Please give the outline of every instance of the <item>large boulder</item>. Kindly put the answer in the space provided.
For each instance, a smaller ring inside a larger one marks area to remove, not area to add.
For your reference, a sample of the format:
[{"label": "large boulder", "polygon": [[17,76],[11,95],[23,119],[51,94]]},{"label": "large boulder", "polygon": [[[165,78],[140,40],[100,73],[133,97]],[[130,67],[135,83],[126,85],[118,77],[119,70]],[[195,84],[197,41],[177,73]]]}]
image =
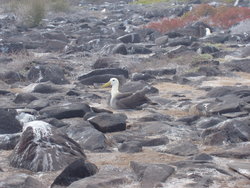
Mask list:
[{"label": "large boulder", "polygon": [[20,140],[14,149],[10,156],[10,165],[17,168],[22,168],[30,170],[35,172],[42,171],[47,171],[58,170],[63,168],[71,163],[75,160],[80,158],[87,159],[81,148],[75,141],[71,139],[67,136],[58,132],[49,124],[45,122],[41,121],[33,121],[25,124],[23,130]]},{"label": "large boulder", "polygon": [[92,67],[95,69],[106,68],[118,68],[119,66],[119,62],[115,59],[111,57],[101,57],[97,59],[94,63]]},{"label": "large boulder", "polygon": [[88,104],[82,103],[67,103],[65,104],[60,104],[46,107],[41,110],[40,109],[40,113],[43,117],[50,118],[55,118],[60,119],[78,117],[82,117],[88,112],[90,112],[90,107]]},{"label": "large boulder", "polygon": [[20,138],[20,133],[15,133],[17,134],[0,134],[0,150],[10,150],[14,149],[14,148],[18,142]]},{"label": "large boulder", "polygon": [[155,187],[158,183],[163,182],[165,182],[169,176],[171,176],[174,172],[175,171],[174,168],[166,164],[148,164],[138,163],[133,161],[130,163],[130,167],[132,168],[136,175],[138,180],[140,180],[143,188],[150,188]]},{"label": "large boulder", "polygon": [[245,72],[250,73],[250,59],[244,59],[242,60],[232,60],[232,61],[225,64],[226,66],[230,68],[230,70],[240,72]]},{"label": "large boulder", "polygon": [[127,119],[126,115],[122,114],[114,114],[104,113],[100,113],[93,117],[88,119],[89,122],[98,130],[104,133],[108,132],[112,132],[123,131],[126,129],[126,119]]},{"label": "large boulder", "polygon": [[73,182],[83,178],[91,176],[97,173],[98,172],[98,168],[94,164],[82,159],[79,159],[73,162],[69,165],[59,174],[54,181],[51,186],[52,187],[50,188],[57,187],[57,185],[62,186],[68,186]]},{"label": "large boulder", "polygon": [[2,181],[0,183],[0,187],[3,188],[45,188],[46,186],[42,183],[36,179],[26,174],[20,173],[18,174],[12,175],[8,177]]},{"label": "large boulder", "polygon": [[0,121],[1,119],[0,126],[0,134],[11,134],[19,132],[21,132],[22,128],[21,124],[20,123],[15,117],[17,115],[15,110],[1,109],[0,107]]},{"label": "large boulder", "polygon": [[8,84],[12,84],[16,82],[20,82],[25,80],[25,78],[21,73],[13,71],[10,71],[6,72],[2,74],[0,74],[0,79],[1,79]]},{"label": "large boulder", "polygon": [[203,131],[201,135],[203,139],[205,144],[210,145],[221,145],[225,143],[234,143],[245,142],[250,141],[250,129],[249,125],[248,120],[240,120],[234,119],[230,120],[230,119],[220,123],[214,127],[209,128]]},{"label": "large boulder", "polygon": [[13,102],[18,104],[22,103],[26,103],[28,104],[33,101],[38,99],[37,97],[30,93],[18,93],[13,101]]},{"label": "large boulder", "polygon": [[103,166],[99,171],[99,172],[92,176],[84,178],[80,180],[74,182],[67,187],[70,188],[91,188],[89,187],[98,188],[106,188],[117,187],[115,188],[122,187],[133,187],[132,183],[133,185],[134,178],[131,174],[131,171],[129,171],[123,168],[120,169],[113,166]]},{"label": "large boulder", "polygon": [[65,130],[65,132],[68,136],[74,140],[84,149],[92,151],[102,151],[107,149],[107,140],[104,134],[96,129],[92,127],[92,126],[89,122],[81,120],[83,122],[68,126]]},{"label": "large boulder", "polygon": [[28,74],[27,78],[32,81],[35,82],[43,82],[50,81],[55,84],[66,84],[70,82],[65,78],[64,74],[64,70],[60,67],[57,65],[38,65],[31,67],[31,68]]}]

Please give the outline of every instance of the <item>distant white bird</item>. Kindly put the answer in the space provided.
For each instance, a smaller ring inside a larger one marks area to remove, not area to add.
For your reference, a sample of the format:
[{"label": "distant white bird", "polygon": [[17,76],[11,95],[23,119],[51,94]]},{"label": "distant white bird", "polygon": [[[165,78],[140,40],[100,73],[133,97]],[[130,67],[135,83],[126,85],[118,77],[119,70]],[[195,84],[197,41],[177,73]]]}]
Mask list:
[{"label": "distant white bird", "polygon": [[209,28],[205,28],[206,32],[206,36],[212,35],[211,34],[211,30]]},{"label": "distant white bird", "polygon": [[234,6],[238,6],[239,0],[236,0],[234,4]]}]

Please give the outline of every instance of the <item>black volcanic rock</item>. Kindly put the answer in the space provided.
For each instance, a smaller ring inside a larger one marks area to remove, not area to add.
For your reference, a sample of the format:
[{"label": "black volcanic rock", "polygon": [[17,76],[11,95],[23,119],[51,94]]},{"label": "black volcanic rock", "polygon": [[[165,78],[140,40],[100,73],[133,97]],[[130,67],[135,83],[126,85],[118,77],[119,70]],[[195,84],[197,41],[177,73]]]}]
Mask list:
[{"label": "black volcanic rock", "polygon": [[67,187],[70,188],[96,188],[113,188],[124,187],[125,184],[126,186],[126,182],[130,182],[134,181],[134,179],[133,174],[131,177],[131,171],[126,170],[128,169],[121,168],[117,168],[113,166],[105,166],[99,170],[99,172],[92,176],[90,176],[74,182]]},{"label": "black volcanic rock", "polygon": [[90,112],[90,108],[88,104],[82,103],[67,103],[65,104],[60,104],[46,107],[41,110],[40,109],[40,113],[43,117],[50,118],[55,118],[60,119],[78,117],[82,117],[88,112]]},{"label": "black volcanic rock", "polygon": [[230,62],[226,63],[226,66],[230,68],[230,70],[240,72],[245,72],[250,73],[250,59],[244,59],[242,60],[233,60]]},{"label": "black volcanic rock", "polygon": [[129,74],[127,69],[119,68],[106,68],[102,69],[94,70],[90,72],[85,74],[78,77],[78,80],[80,80],[88,78],[99,75],[110,75],[125,76],[123,77],[128,78],[128,74]]},{"label": "black volcanic rock", "polygon": [[92,85],[96,83],[104,83],[109,81],[111,77],[112,78],[114,77],[121,81],[125,80],[124,79],[124,76],[123,75],[109,74],[104,74],[102,75],[98,75],[85,78],[79,80],[81,84],[88,85]]},{"label": "black volcanic rock", "polygon": [[49,104],[48,100],[44,99],[37,99],[39,100],[34,100],[27,105],[27,107],[33,109],[37,110],[41,110],[41,109],[46,107],[50,105]]},{"label": "black volcanic rock", "polygon": [[164,164],[149,164],[139,163],[132,161],[131,163],[130,161],[130,166],[133,170],[137,176],[138,180],[140,180],[143,188],[151,188],[157,186],[155,185],[161,182],[165,182],[168,178],[170,176],[175,172],[174,168],[168,165]]},{"label": "black volcanic rock", "polygon": [[73,182],[83,178],[91,176],[97,173],[98,172],[98,168],[92,163],[85,161],[87,160],[82,159],[78,159],[70,164],[63,170],[59,176],[57,176],[53,183],[52,182],[51,188],[58,186],[56,185],[63,186],[68,186]]},{"label": "black volcanic rock", "polygon": [[101,57],[97,59],[94,63],[92,67],[95,69],[106,68],[115,68],[119,67],[119,63],[116,59],[109,57]]},{"label": "black volcanic rock", "polygon": [[168,44],[168,46],[172,46],[170,47],[182,45],[187,46],[189,46],[196,40],[192,37],[183,37],[181,38],[169,39]]},{"label": "black volcanic rock", "polygon": [[22,128],[22,127],[20,123],[15,117],[17,115],[15,111],[13,110],[4,109],[0,108],[0,121],[1,119],[0,128],[0,134],[11,134],[19,132],[21,132]]},{"label": "black volcanic rock", "polygon": [[105,113],[101,113],[93,117],[88,119],[89,122],[98,130],[104,133],[109,132],[113,132],[122,131],[126,129],[126,121],[127,117],[123,114],[113,114]]},{"label": "black volcanic rock", "polygon": [[121,43],[122,44],[118,44],[114,46],[113,46],[112,50],[112,54],[118,54],[127,55],[128,53],[126,45],[125,45]]},{"label": "black volcanic rock", "polygon": [[151,70],[146,70],[142,71],[142,73],[147,74],[154,76],[158,76],[169,75],[175,75],[176,73],[176,69],[153,69]]},{"label": "black volcanic rock", "polygon": [[75,125],[71,125],[66,128],[64,132],[71,138],[74,140],[84,149],[92,151],[104,151],[106,150],[108,146],[107,143],[108,143],[106,138],[104,134],[93,127],[89,122],[85,121],[82,120],[81,122]]},{"label": "black volcanic rock", "polygon": [[13,71],[10,71],[6,72],[4,74],[0,75],[0,79],[1,79],[5,82],[9,84],[12,84],[16,82],[24,81],[25,79],[25,77],[21,74],[18,72]]},{"label": "black volcanic rock", "polygon": [[32,177],[22,173],[17,174],[13,175],[12,175],[8,177],[2,181],[0,183],[1,188],[45,188],[46,186],[42,183],[36,179]]},{"label": "black volcanic rock", "polygon": [[119,40],[124,43],[139,43],[140,42],[140,38],[139,34],[135,33],[130,33],[132,34],[127,34],[118,38],[118,40]]},{"label": "black volcanic rock", "polygon": [[31,68],[29,72],[27,77],[30,81],[37,82],[43,82],[50,81],[55,84],[65,84],[69,83],[68,79],[67,81],[64,75],[64,70],[60,67],[57,65],[38,65],[31,67]]},{"label": "black volcanic rock", "polygon": [[18,104],[22,103],[26,103],[28,104],[33,101],[39,99],[32,94],[30,93],[19,93],[13,101],[14,102]]},{"label": "black volcanic rock", "polygon": [[221,145],[225,143],[233,143],[246,142],[250,140],[250,128],[247,121],[241,120],[233,119],[231,120],[227,120],[218,124],[217,126],[213,127],[207,129],[202,132],[201,137],[203,138],[204,144],[209,145]]},{"label": "black volcanic rock", "polygon": [[33,92],[38,93],[46,93],[44,94],[49,93],[53,93],[57,91],[58,91],[58,89],[49,84],[45,84],[41,83],[37,85],[36,85],[33,90]]},{"label": "black volcanic rock", "polygon": [[17,134],[0,134],[0,150],[10,150],[14,149],[14,148],[18,142],[20,138],[20,133],[15,133]]},{"label": "black volcanic rock", "polygon": [[30,170],[36,172],[41,171],[45,171],[58,170],[63,168],[78,158],[87,159],[81,148],[76,142],[65,135],[60,133],[53,129],[51,125],[45,122],[41,121],[33,121],[25,124],[24,130],[18,143],[10,156],[10,165],[17,168],[22,168]]}]

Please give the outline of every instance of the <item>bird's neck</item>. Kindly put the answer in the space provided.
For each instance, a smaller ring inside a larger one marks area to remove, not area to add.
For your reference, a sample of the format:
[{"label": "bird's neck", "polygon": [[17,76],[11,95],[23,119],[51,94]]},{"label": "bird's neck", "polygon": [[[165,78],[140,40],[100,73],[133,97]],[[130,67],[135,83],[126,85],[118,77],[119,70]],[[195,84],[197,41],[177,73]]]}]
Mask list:
[{"label": "bird's neck", "polygon": [[113,85],[115,86],[112,86],[111,92],[111,96],[114,97],[118,94],[120,93],[119,90],[119,86],[117,85]]}]

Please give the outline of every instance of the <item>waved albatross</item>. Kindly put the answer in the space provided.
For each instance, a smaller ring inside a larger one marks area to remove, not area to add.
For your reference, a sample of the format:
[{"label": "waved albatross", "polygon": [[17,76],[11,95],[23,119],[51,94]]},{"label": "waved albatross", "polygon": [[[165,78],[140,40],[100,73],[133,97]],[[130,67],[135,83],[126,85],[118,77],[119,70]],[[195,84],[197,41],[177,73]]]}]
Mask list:
[{"label": "waved albatross", "polygon": [[102,85],[103,88],[111,85],[112,87],[111,92],[111,96],[109,101],[109,105],[113,108],[118,109],[136,109],[145,103],[154,104],[150,99],[145,96],[145,95],[148,91],[150,88],[147,86],[146,86],[141,90],[138,91],[134,93],[129,92],[123,93],[119,92],[119,80],[116,78],[111,78],[108,82]]}]

